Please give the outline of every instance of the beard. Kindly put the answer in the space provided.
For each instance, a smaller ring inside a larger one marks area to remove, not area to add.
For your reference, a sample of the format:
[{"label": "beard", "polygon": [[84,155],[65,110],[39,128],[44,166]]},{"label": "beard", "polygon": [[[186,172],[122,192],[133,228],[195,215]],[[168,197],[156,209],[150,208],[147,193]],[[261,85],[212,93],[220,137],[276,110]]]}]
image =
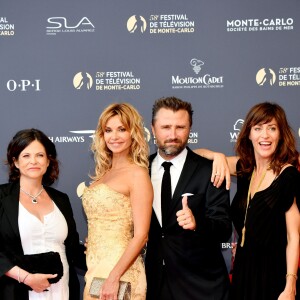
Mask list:
[{"label": "beard", "polygon": [[[183,141],[180,139],[168,139],[170,140],[165,140],[163,143],[157,140],[156,143],[158,148],[165,156],[170,157],[174,157],[181,153],[184,149],[186,146],[188,140]],[[175,143],[177,144],[168,145],[168,143],[172,143],[170,142]]]}]

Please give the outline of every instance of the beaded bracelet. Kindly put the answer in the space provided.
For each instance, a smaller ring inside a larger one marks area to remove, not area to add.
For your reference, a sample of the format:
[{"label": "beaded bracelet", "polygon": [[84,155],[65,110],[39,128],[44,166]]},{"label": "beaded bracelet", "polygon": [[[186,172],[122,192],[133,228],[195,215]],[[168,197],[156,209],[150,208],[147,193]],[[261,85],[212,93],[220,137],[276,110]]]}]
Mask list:
[{"label": "beaded bracelet", "polygon": [[294,277],[296,281],[297,279],[298,278],[296,274],[291,273],[287,273],[289,274],[286,274],[286,278],[290,276]]}]

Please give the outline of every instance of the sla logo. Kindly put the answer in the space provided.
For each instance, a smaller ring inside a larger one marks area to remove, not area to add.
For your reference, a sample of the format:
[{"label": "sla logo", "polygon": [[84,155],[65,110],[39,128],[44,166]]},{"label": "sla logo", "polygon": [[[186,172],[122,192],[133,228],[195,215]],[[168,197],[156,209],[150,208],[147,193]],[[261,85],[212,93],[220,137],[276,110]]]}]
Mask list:
[{"label": "sla logo", "polygon": [[233,126],[234,131],[232,132],[230,132],[230,142],[236,142],[241,129],[243,125],[244,121],[243,119],[238,119]]},{"label": "sla logo", "polygon": [[270,68],[263,68],[259,70],[256,75],[256,81],[259,86],[268,85],[273,86],[276,80],[276,75],[274,71]]},{"label": "sla logo", "polygon": [[138,15],[134,15],[130,17],[127,22],[127,30],[131,33],[143,33],[146,31],[147,23],[143,16]]},{"label": "sla logo", "polygon": [[85,72],[80,72],[76,74],[73,79],[73,86],[77,89],[81,89],[83,88],[88,90],[92,87],[93,83],[93,79],[89,73]]},{"label": "sla logo", "polygon": [[195,73],[195,74],[199,74],[199,73],[201,70],[201,66],[204,65],[204,61],[203,63],[201,60],[194,58],[190,61],[190,65],[192,66]]},{"label": "sla logo", "polygon": [[95,28],[91,21],[86,17],[84,17],[74,26],[69,26],[68,23],[67,19],[64,17],[51,17],[47,19],[48,24],[49,23],[54,25],[48,26],[45,28],[50,29],[76,29],[80,27],[81,26],[89,28]]},{"label": "sla logo", "polygon": [[91,21],[86,17],[83,17],[78,23],[74,23],[70,24],[70,22],[64,17],[51,17],[47,19],[48,25],[46,28],[46,34],[49,35],[63,34],[74,33],[94,33],[95,31],[95,27]]},{"label": "sla logo", "polygon": [[14,80],[9,80],[7,83],[7,89],[10,91],[14,91],[18,90],[24,92],[26,92],[32,90],[37,91],[41,91],[40,86],[40,79],[31,80],[25,79],[23,79],[19,81],[18,82]]}]

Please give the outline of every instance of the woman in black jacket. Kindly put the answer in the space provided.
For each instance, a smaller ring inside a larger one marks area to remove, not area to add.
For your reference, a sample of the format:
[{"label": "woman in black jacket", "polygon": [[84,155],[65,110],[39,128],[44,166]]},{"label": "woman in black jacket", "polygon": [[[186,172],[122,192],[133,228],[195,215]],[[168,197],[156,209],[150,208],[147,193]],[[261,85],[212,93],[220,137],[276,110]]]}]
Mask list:
[{"label": "woman in black jacket", "polygon": [[[9,145],[7,151],[7,163],[9,167],[9,183],[0,186],[0,237],[1,241],[0,250],[0,300],[14,300],[53,299],[57,300],[80,299],[79,282],[74,267],[75,261],[81,268],[85,267],[85,259],[83,251],[79,244],[79,238],[76,227],[71,206],[67,195],[49,187],[58,177],[59,171],[55,146],[42,131],[34,129],[25,129],[16,133]],[[63,277],[56,283],[58,274],[33,273],[23,265],[30,254],[44,253],[50,251],[59,252],[63,267]]]}]

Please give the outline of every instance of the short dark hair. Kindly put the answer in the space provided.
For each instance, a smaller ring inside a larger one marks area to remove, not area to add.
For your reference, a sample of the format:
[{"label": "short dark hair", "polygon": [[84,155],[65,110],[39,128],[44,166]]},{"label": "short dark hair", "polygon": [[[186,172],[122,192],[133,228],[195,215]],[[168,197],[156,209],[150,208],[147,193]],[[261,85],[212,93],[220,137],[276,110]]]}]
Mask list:
[{"label": "short dark hair", "polygon": [[162,108],[169,109],[173,111],[174,112],[176,112],[180,110],[184,110],[188,112],[189,116],[190,126],[191,127],[193,122],[192,118],[193,112],[192,108],[191,103],[182,100],[176,97],[172,96],[170,97],[163,97],[155,101],[155,102],[152,109],[152,125],[154,125],[155,118],[158,111]]},{"label": "short dark hair", "polygon": [[10,142],[7,149],[7,164],[9,168],[9,182],[14,182],[20,179],[20,173],[19,169],[15,167],[15,162],[19,157],[20,153],[31,143],[36,140],[41,143],[44,147],[46,152],[47,157],[49,160],[49,165],[46,172],[43,177],[43,184],[47,185],[51,185],[58,178],[59,172],[59,163],[57,159],[57,155],[56,148],[53,142],[41,131],[37,129],[32,128],[18,131],[14,136]]}]

